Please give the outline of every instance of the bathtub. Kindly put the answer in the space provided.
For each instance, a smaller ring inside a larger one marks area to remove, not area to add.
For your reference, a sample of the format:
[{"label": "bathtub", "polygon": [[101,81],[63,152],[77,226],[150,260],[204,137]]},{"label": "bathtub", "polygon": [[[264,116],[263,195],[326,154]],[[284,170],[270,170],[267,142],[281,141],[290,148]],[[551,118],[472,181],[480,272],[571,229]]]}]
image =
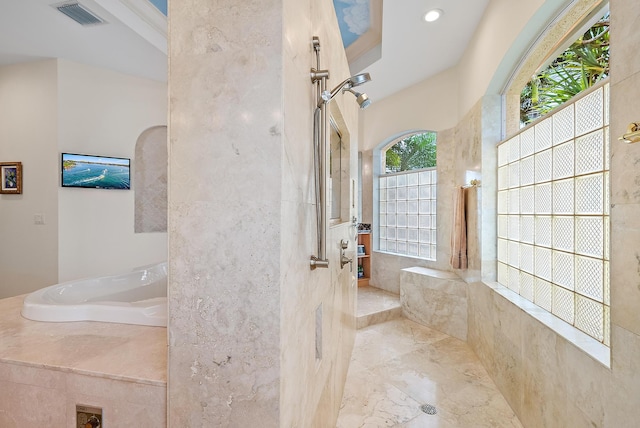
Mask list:
[{"label": "bathtub", "polygon": [[25,318],[38,321],[58,322],[81,321],[96,321],[154,326],[167,326],[167,269],[166,262],[151,265],[137,268],[129,272],[118,275],[77,280],[53,285],[36,291],[26,296],[21,313]]}]

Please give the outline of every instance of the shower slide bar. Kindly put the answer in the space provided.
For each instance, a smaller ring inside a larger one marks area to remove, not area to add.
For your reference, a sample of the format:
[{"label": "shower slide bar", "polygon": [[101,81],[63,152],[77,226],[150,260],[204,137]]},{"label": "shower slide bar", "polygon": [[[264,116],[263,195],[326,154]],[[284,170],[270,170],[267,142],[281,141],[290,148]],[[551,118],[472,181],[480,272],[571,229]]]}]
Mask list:
[{"label": "shower slide bar", "polygon": [[310,268],[328,268],[329,264],[326,253],[327,213],[326,167],[327,145],[327,128],[328,124],[327,113],[327,104],[339,93],[349,92],[355,96],[360,108],[364,109],[370,105],[371,101],[366,94],[354,91],[353,88],[371,80],[369,73],[363,73],[352,76],[342,82],[329,92],[326,87],[326,82],[329,78],[329,70],[321,70],[320,57],[320,42],[318,37],[314,36],[311,41],[316,57],[316,67],[310,70],[311,81],[316,87],[316,103],[313,122],[315,195],[316,209],[317,255],[310,256]]}]

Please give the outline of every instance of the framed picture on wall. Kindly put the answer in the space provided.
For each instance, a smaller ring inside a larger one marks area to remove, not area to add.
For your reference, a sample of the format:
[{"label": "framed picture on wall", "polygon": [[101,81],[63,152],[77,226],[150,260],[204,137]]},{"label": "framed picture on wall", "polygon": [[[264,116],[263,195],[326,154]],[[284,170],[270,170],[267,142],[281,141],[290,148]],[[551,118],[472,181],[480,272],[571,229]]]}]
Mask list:
[{"label": "framed picture on wall", "polygon": [[0,162],[0,194],[22,194],[22,166],[21,162]]}]

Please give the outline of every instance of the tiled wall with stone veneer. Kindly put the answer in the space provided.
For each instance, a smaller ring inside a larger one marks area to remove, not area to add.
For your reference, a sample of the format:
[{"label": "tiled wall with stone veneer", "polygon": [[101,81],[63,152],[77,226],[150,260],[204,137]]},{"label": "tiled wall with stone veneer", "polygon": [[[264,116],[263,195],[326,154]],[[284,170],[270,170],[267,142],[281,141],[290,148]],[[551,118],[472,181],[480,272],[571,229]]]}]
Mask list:
[{"label": "tiled wall with stone veneer", "polygon": [[104,426],[122,427],[131,426],[151,428],[166,426],[166,385],[153,385],[109,378],[92,376],[19,364],[0,362],[0,428],[18,428],[24,426],[75,427],[77,423],[75,414],[77,404],[103,408]]},{"label": "tiled wall with stone veneer", "polygon": [[[440,156],[457,165],[452,173],[451,186],[463,179],[463,172],[482,166],[482,187],[467,195],[469,230],[470,271],[460,273],[468,281],[469,321],[469,342],[525,427],[559,427],[588,426],[614,428],[635,426],[640,416],[640,314],[639,268],[640,216],[640,144],[626,145],[616,139],[625,132],[628,123],[640,121],[640,58],[635,51],[640,41],[640,34],[636,31],[638,16],[637,6],[633,0],[611,0],[612,30],[611,87],[610,111],[611,121],[611,259],[611,367],[606,367],[579,348],[575,344],[544,325],[504,296],[508,292],[477,280],[481,277],[489,283],[495,276],[495,227],[496,145],[501,139],[501,104],[499,95],[487,95],[452,129],[439,133],[439,151],[438,166],[447,163]],[[423,264],[414,260],[381,254],[377,255],[372,283],[393,291],[399,283],[400,269]],[[446,192],[438,188],[438,205],[448,202],[441,197]],[[441,220],[446,216],[438,211],[439,228],[445,226]],[[579,1],[575,6],[583,10],[587,2]],[[445,174],[439,171],[439,186],[445,179]],[[440,150],[448,141],[450,150]]]},{"label": "tiled wall with stone veneer", "polygon": [[[170,42],[169,315],[168,423],[170,427],[198,426],[241,427],[326,427],[335,425],[355,332],[355,280],[348,267],[339,268],[340,239],[351,240],[347,255],[355,256],[354,230],[347,224],[329,228],[327,247],[330,269],[309,270],[309,257],[316,252],[312,125],[315,91],[308,74],[316,62],[311,43],[313,35],[320,38],[322,68],[330,69],[329,89],[350,76],[331,2],[318,0],[214,2],[195,0],[188,4],[170,3]],[[351,151],[351,171],[357,171],[357,105],[350,94],[338,96],[330,107]],[[316,313],[321,305],[322,357],[316,360]]]},{"label": "tiled wall with stone veneer", "polygon": [[[479,104],[454,128],[438,132],[437,137],[437,172],[438,176],[437,195],[437,252],[435,261],[433,261],[378,252],[372,253],[372,277],[370,283],[374,286],[398,294],[400,293],[400,273],[402,269],[413,267],[422,267],[441,270],[451,270],[450,260],[451,248],[450,244],[452,223],[453,197],[457,187],[468,184],[473,179],[480,179],[481,128],[472,126],[478,122],[482,110]],[[469,269],[458,273],[467,280],[474,278],[479,279],[481,263],[479,236],[481,232],[478,221],[480,213],[483,208],[480,196],[485,187],[473,187],[465,190],[467,217],[468,251]],[[363,208],[371,205],[370,195],[363,204]],[[372,161],[373,156],[363,156],[363,160]],[[488,190],[492,185],[488,183]]]},{"label": "tiled wall with stone veneer", "polygon": [[[640,58],[633,52],[640,41],[640,34],[635,30],[638,17],[637,4],[632,0],[610,0],[612,24],[611,89],[610,111],[611,117],[611,287],[611,368],[606,367],[515,305],[483,283],[469,283],[469,342],[525,427],[546,426],[550,427],[587,426],[614,428],[635,426],[640,416],[640,375],[638,359],[640,351],[640,292],[637,286],[640,281],[638,242],[640,238],[640,174],[637,165],[640,161],[640,146],[623,144],[617,140],[630,122],[638,121],[640,116]],[[482,126],[487,127],[497,109],[482,116]],[[496,141],[483,138],[483,145],[492,146]]]}]

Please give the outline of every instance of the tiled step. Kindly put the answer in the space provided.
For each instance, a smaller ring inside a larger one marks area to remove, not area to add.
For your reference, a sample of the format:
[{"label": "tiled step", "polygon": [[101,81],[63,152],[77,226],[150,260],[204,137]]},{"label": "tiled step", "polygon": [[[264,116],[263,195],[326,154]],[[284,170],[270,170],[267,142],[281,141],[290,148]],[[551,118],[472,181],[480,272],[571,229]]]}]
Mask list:
[{"label": "tiled step", "polygon": [[399,295],[394,294],[371,286],[358,288],[357,305],[357,329],[361,329],[368,326],[381,323],[402,317],[402,309],[400,303]]}]

